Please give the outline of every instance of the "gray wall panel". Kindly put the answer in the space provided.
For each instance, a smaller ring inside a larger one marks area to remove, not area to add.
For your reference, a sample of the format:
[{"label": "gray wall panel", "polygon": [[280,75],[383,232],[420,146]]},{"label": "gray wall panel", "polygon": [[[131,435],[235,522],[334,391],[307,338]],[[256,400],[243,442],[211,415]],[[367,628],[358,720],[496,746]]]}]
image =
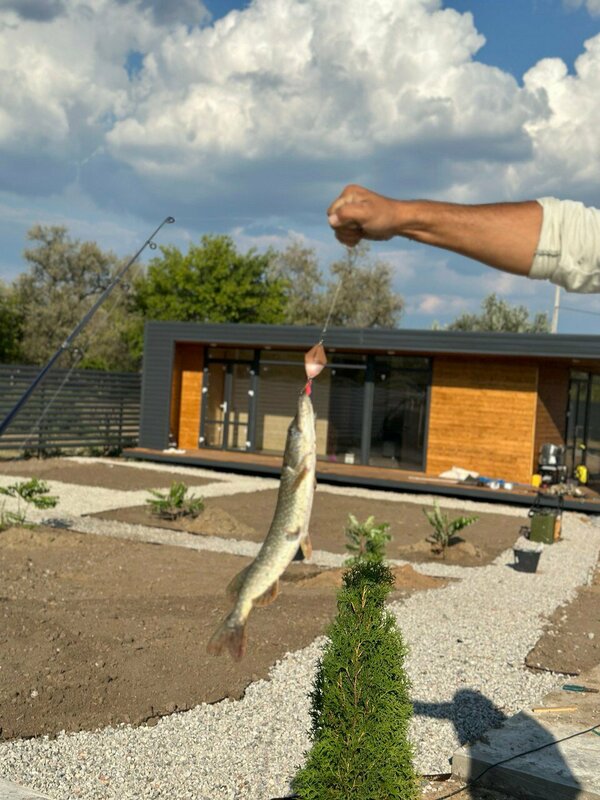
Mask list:
[{"label": "gray wall panel", "polygon": [[165,449],[168,445],[173,357],[175,340],[166,327],[155,323],[147,323],[145,328],[140,431],[139,446],[152,449]]}]

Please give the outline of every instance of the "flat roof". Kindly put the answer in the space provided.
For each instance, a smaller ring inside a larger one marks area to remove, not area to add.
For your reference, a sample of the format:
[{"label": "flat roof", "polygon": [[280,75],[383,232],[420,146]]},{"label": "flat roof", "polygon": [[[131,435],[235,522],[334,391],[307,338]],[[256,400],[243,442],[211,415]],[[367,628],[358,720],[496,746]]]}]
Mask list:
[{"label": "flat roof", "polygon": [[[548,358],[586,361],[600,359],[600,335],[504,333],[446,331],[441,330],[330,328],[326,334],[324,343],[327,349],[410,354],[426,354],[443,353],[452,354]],[[157,336],[162,340],[181,341],[245,347],[300,348],[310,347],[319,340],[322,331],[317,327],[253,324],[210,324],[186,322],[146,322],[147,333],[154,342]]]}]

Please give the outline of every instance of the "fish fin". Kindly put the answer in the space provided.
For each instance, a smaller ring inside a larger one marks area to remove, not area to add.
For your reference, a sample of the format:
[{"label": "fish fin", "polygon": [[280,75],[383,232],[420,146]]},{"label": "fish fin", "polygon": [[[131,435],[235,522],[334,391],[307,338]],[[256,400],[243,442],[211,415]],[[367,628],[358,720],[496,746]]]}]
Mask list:
[{"label": "fish fin", "polygon": [[226,587],[226,594],[230,599],[235,601],[237,598],[251,565],[251,564],[242,569],[240,572],[235,575]]},{"label": "fish fin", "polygon": [[300,541],[300,548],[305,559],[310,559],[312,555],[312,544],[310,539],[310,535],[307,533],[305,537]]},{"label": "fish fin", "polygon": [[308,466],[302,465],[298,471],[293,481],[292,488],[293,490],[297,490],[301,486],[305,479],[307,479],[311,472],[310,468]]},{"label": "fish fin", "polygon": [[262,607],[266,606],[270,604],[275,600],[279,593],[279,579],[276,579],[274,583],[261,595],[253,601],[253,605],[257,607]]},{"label": "fish fin", "polygon": [[247,638],[245,623],[230,624],[230,617],[227,617],[221,624],[210,640],[207,647],[208,653],[212,655],[221,655],[224,649],[226,648],[234,660],[239,661],[245,655]]},{"label": "fish fin", "polygon": [[297,529],[290,531],[286,531],[286,539],[290,540],[290,541],[295,539],[298,538],[301,534],[301,528],[297,528]]}]

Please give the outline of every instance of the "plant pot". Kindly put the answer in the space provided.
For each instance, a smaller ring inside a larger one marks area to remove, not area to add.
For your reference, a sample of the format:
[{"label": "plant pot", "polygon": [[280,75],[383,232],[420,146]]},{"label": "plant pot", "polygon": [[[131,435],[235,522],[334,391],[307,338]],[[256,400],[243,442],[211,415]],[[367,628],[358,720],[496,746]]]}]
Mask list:
[{"label": "plant pot", "polygon": [[514,548],[513,551],[515,559],[514,566],[514,570],[531,573],[535,573],[540,559],[541,551],[523,550]]}]

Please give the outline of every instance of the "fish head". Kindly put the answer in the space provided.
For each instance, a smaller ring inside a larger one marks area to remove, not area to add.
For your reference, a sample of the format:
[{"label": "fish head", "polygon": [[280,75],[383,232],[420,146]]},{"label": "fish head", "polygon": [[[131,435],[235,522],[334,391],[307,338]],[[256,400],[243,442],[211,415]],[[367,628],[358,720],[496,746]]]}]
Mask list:
[{"label": "fish head", "polygon": [[291,466],[299,462],[316,448],[315,416],[311,398],[303,391],[298,398],[297,412],[289,427],[285,453],[287,463]]}]

